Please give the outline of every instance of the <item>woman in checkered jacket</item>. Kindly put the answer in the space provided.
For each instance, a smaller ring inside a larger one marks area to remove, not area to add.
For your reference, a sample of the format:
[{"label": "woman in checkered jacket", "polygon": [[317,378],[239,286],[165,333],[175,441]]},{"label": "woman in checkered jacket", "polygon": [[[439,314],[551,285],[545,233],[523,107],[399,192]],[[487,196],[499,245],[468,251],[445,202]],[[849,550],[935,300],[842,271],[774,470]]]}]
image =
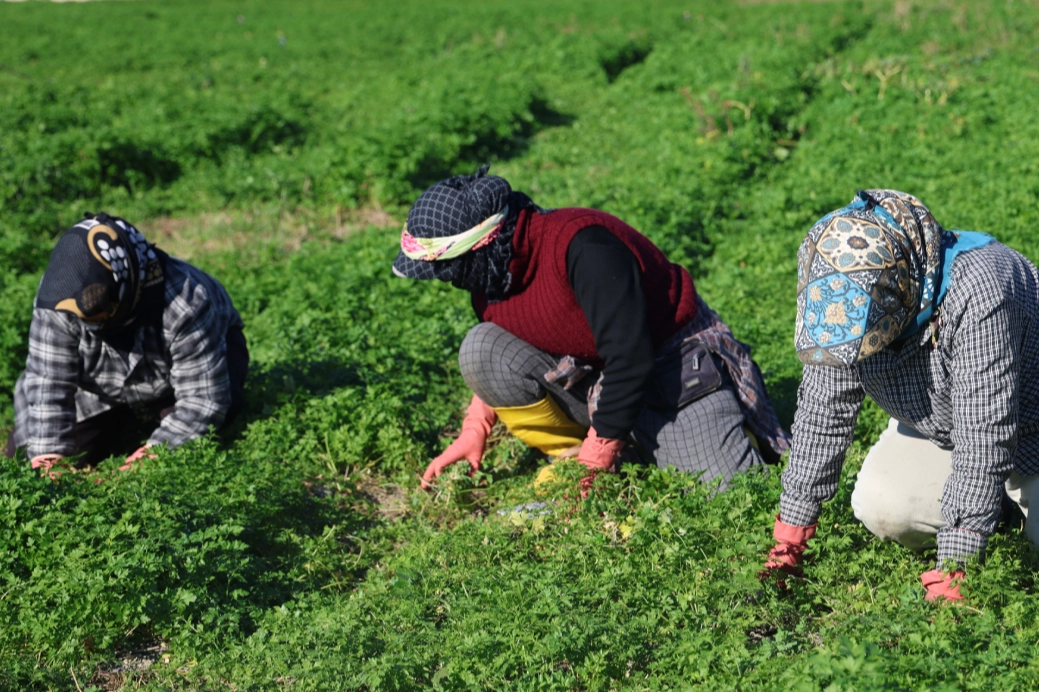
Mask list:
[{"label": "woman in checkered jacket", "polygon": [[144,446],[126,458],[127,465],[147,455],[149,445],[178,446],[226,423],[242,405],[242,392],[249,360],[241,319],[223,287],[206,273],[153,247],[128,221],[103,214],[89,215],[66,232],[56,244],[36,295],[29,335],[29,352],[25,371],[17,381],[14,399],[16,422],[4,451],[10,459],[23,448],[36,468],[48,469],[73,455],[78,466],[90,466],[106,457],[132,409],[161,419]]},{"label": "woman in checkered jacket", "polygon": [[478,323],[462,342],[459,357],[462,375],[474,393],[459,438],[425,470],[424,487],[448,465],[464,460],[478,469],[490,428],[499,418],[516,437],[551,456],[573,455],[593,473],[612,469],[628,444],[647,460],[722,481],[783,452],[789,443],[769,403],[759,371],[742,345],[696,293],[688,271],[671,262],[645,237],[616,217],[593,209],[542,209],[499,177],[486,175],[486,166],[475,174],[447,179],[426,190],[410,210],[393,270],[402,277],[443,280],[470,292]]},{"label": "woman in checkered jacket", "polygon": [[[796,346],[804,367],[789,463],[782,477],[784,486],[774,532],[777,541],[766,567],[797,572],[808,539],[814,534],[822,502],[833,497],[862,400],[867,394],[891,416],[889,426],[869,452],[858,475],[851,501],[856,516],[876,535],[916,549],[937,545],[938,567],[921,575],[928,598],[958,599],[965,561],[982,557],[988,538],[996,529],[1004,502],[1015,501],[1026,514],[1039,481],[1039,272],[1026,258],[985,234],[944,230],[917,197],[890,190],[861,190],[851,204],[824,217],[811,228],[799,251]],[[1039,543],[1039,519],[1027,516],[1026,531],[1033,543]]]}]

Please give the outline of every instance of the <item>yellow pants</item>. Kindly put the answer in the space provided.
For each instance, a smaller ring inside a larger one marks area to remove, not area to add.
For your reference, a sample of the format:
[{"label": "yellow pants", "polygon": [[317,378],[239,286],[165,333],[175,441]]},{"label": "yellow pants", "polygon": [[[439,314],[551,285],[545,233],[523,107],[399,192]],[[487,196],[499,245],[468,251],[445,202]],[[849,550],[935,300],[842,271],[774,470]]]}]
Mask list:
[{"label": "yellow pants", "polygon": [[[569,419],[557,403],[549,394],[542,399],[534,404],[515,407],[499,407],[494,410],[510,432],[529,446],[538,450],[547,455],[555,456],[582,443],[586,434],[586,428]],[[554,479],[552,464],[541,469],[535,482],[535,486]],[[758,450],[757,440],[749,430],[743,427],[753,447]]]},{"label": "yellow pants", "polygon": [[568,418],[554,399],[547,394],[543,399],[531,405],[495,408],[495,412],[512,434],[528,445],[548,455],[555,455],[583,442],[586,432],[584,427]]}]

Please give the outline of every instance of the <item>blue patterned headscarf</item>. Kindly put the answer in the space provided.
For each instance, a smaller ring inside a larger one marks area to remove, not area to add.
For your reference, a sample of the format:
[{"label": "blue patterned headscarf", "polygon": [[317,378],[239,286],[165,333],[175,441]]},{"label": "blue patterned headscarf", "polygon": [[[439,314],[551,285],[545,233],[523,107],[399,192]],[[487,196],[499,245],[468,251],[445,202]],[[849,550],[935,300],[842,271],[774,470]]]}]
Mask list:
[{"label": "blue patterned headscarf", "polygon": [[985,234],[946,231],[915,196],[892,190],[860,190],[849,205],[820,219],[809,231],[798,252],[798,286],[795,343],[800,360],[809,365],[849,366],[875,353],[900,338],[913,334],[929,321],[948,284],[948,269],[957,253],[993,241]]}]

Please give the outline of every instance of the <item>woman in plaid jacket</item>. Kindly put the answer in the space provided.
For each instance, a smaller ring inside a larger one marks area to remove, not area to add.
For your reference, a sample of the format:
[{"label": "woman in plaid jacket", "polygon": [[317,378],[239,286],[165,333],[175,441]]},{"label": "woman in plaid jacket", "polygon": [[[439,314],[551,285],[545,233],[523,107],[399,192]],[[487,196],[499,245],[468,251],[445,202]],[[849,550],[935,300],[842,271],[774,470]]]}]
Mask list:
[{"label": "woman in plaid jacket", "polygon": [[89,215],[66,232],[57,242],[35,298],[26,369],[16,383],[14,400],[16,421],[4,451],[11,459],[23,448],[36,468],[48,470],[64,458],[75,456],[78,466],[91,466],[112,452],[111,443],[133,409],[158,416],[160,421],[143,446],[126,459],[127,464],[146,456],[149,445],[181,445],[225,424],[242,406],[242,392],[248,365],[248,353],[240,318],[224,288],[206,273],[153,247],[128,221],[103,214]]},{"label": "woman in plaid jacket", "polygon": [[[799,250],[796,346],[804,367],[789,463],[782,477],[784,487],[774,532],[777,541],[766,568],[797,571],[807,540],[814,535],[822,502],[833,497],[862,400],[867,394],[891,416],[889,426],[865,458],[851,498],[855,515],[876,535],[916,549],[937,545],[938,566],[920,576],[929,598],[958,599],[964,564],[972,557],[980,558],[1000,519],[1004,498],[1016,501],[1025,514],[1039,482],[1039,272],[1026,258],[985,234],[944,230],[917,197],[890,190],[861,190],[851,204],[824,217],[812,227]],[[1033,543],[1039,543],[1039,520],[1028,514],[1026,531]]]}]

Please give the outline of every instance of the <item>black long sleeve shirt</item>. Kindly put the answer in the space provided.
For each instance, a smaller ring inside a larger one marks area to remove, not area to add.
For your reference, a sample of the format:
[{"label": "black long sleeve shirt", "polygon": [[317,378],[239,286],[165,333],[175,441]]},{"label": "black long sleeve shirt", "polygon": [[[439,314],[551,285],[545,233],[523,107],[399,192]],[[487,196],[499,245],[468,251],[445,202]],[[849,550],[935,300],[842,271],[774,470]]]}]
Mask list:
[{"label": "black long sleeve shirt", "polygon": [[646,308],[639,265],[634,255],[621,240],[601,226],[589,226],[575,235],[567,250],[567,270],[569,283],[590,326],[597,350],[604,363],[602,386],[597,409],[593,416],[593,426],[600,437],[625,440],[634,424],[642,405],[643,395],[652,372],[654,351],[646,316]]}]

